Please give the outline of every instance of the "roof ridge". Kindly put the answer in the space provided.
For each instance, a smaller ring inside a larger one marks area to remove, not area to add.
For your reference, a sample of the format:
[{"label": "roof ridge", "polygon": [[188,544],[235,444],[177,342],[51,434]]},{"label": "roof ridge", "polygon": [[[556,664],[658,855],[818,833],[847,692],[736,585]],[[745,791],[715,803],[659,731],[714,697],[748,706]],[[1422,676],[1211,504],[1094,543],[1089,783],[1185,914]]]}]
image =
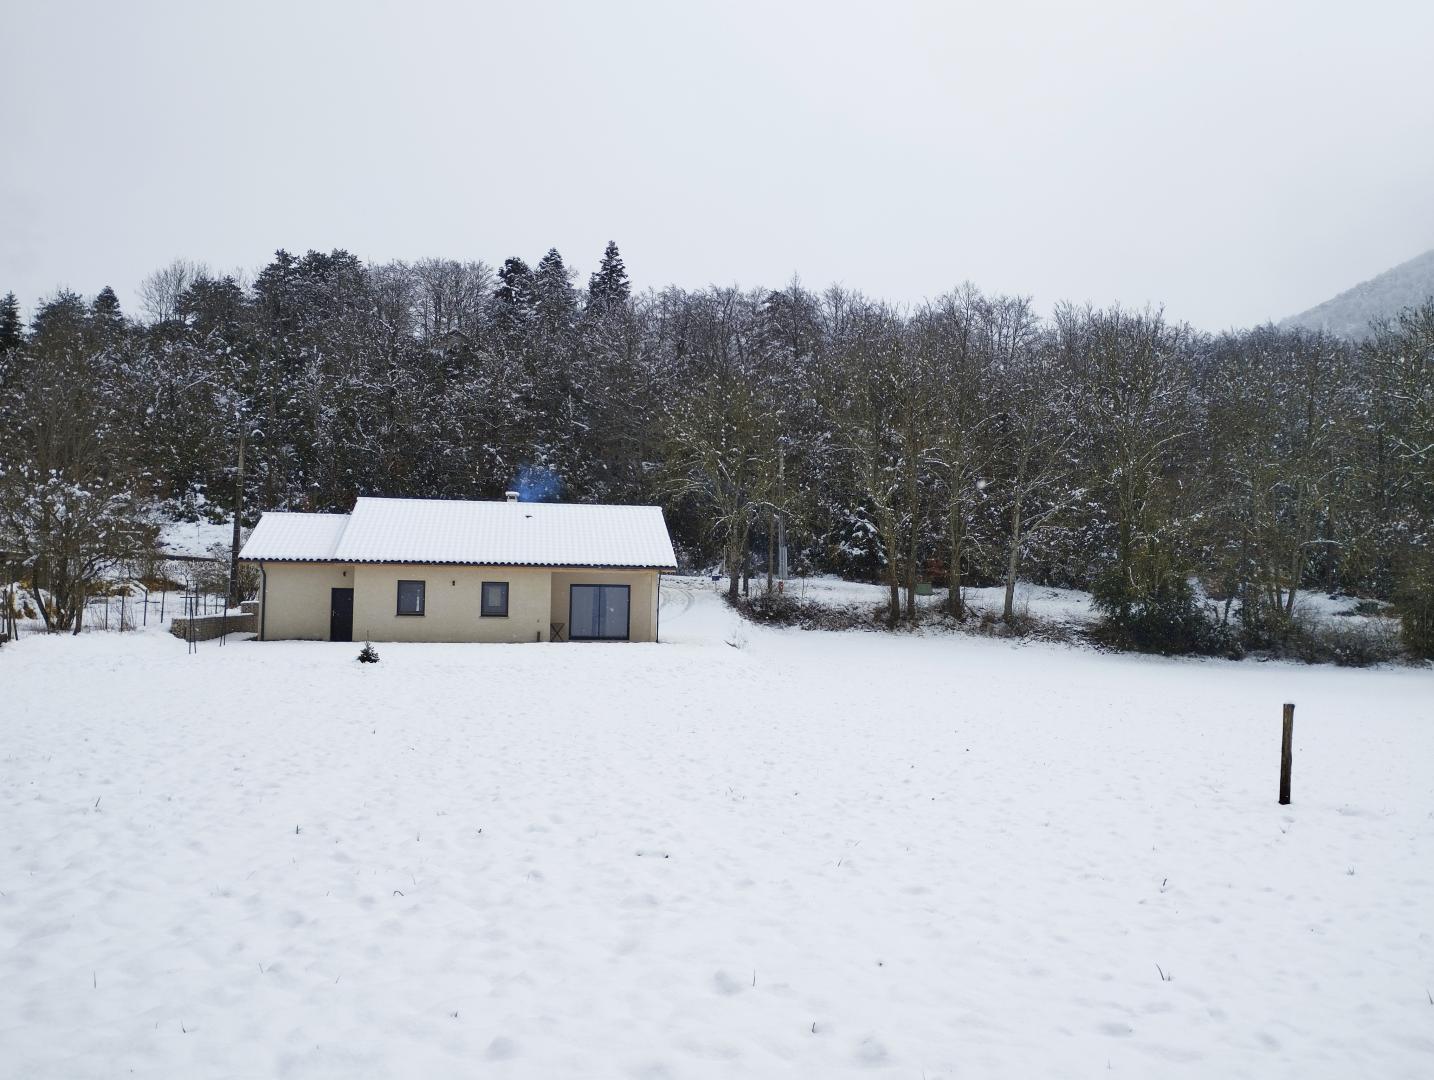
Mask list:
[{"label": "roof ridge", "polygon": [[630,509],[662,509],[659,503],[633,503],[550,501],[546,500],[530,501],[499,499],[465,499],[441,497],[369,496],[355,496],[355,502],[379,502],[433,504],[500,505],[567,507]]},{"label": "roof ridge", "polygon": [[331,554],[336,554],[342,545],[347,532],[353,521],[353,511],[344,515],[345,521],[336,538],[335,538]]}]

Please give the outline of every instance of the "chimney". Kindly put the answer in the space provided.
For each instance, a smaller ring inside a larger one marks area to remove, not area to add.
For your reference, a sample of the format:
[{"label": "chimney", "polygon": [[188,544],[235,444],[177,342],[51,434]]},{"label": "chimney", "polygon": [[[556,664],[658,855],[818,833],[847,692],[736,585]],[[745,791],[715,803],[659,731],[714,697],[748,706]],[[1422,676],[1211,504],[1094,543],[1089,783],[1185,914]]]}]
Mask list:
[{"label": "chimney", "polygon": [[517,491],[509,490],[505,492],[505,500],[510,503],[515,503],[519,501],[519,492]]}]

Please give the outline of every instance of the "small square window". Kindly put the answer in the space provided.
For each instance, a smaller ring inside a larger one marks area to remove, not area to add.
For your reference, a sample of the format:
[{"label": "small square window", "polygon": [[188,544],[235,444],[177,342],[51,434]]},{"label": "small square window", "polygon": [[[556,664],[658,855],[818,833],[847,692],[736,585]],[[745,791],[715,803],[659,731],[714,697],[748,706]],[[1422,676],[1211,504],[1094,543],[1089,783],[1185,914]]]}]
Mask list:
[{"label": "small square window", "polygon": [[419,580],[398,580],[397,585],[397,614],[401,616],[422,616],[425,612],[425,602],[426,582]]},{"label": "small square window", "polygon": [[508,616],[509,582],[483,582],[481,593],[481,617],[504,617]]}]

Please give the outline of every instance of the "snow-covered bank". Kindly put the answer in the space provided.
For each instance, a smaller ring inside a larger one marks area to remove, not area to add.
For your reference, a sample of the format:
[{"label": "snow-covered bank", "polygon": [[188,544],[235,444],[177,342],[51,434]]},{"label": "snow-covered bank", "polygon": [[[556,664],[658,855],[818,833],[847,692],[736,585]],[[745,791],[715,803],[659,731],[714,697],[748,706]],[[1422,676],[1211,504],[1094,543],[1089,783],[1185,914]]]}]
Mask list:
[{"label": "snow-covered bank", "polygon": [[[379,646],[379,665],[355,664],[356,645],[233,642],[187,655],[183,643],[155,633],[31,639],[0,651],[0,1037],[7,1073],[26,1077],[175,1076],[928,1076],[1418,1077],[1434,1070],[1434,936],[1434,672],[1148,659],[986,639],[772,631],[740,623],[705,586],[673,581],[662,606],[663,645]],[[1275,805],[1280,702],[1298,701],[1293,806]]]},{"label": "snow-covered bank", "polygon": [[[1089,592],[1019,582],[1015,590],[1014,607],[1018,613],[1050,622],[1077,625],[1090,625],[1098,618]],[[881,584],[847,581],[831,575],[819,575],[814,577],[793,579],[784,586],[794,598],[835,608],[850,607],[876,607],[886,603],[889,596],[888,587]],[[962,590],[963,601],[970,611],[998,614],[1004,609],[1004,586],[967,587]],[[918,606],[933,609],[945,608],[948,590],[942,588],[930,595],[916,597]]]},{"label": "snow-covered bank", "polygon": [[[1018,582],[1013,596],[1016,613],[1051,623],[1090,626],[1100,619],[1091,594],[1080,590]],[[887,585],[849,581],[830,575],[819,575],[807,578],[794,578],[785,585],[793,597],[835,608],[860,606],[875,607],[885,604],[889,595]],[[1346,596],[1335,597],[1316,591],[1303,591],[1297,597],[1296,612],[1299,617],[1320,623],[1343,620],[1349,623],[1367,624],[1377,619],[1365,610],[1371,606],[1384,610],[1384,616],[1394,625],[1398,625],[1387,604]],[[968,610],[998,614],[1004,609],[1004,586],[965,587],[961,592]],[[920,607],[941,608],[946,604],[947,590],[939,589],[929,596],[917,596],[917,602]],[[1232,611],[1238,611],[1238,602],[1233,602]]]},{"label": "snow-covered bank", "polygon": [[[165,518],[159,521],[158,547],[167,555],[191,558],[201,558],[226,555],[233,542],[232,519],[216,522],[203,519],[191,522],[173,520]],[[244,536],[250,530],[244,529]]]}]

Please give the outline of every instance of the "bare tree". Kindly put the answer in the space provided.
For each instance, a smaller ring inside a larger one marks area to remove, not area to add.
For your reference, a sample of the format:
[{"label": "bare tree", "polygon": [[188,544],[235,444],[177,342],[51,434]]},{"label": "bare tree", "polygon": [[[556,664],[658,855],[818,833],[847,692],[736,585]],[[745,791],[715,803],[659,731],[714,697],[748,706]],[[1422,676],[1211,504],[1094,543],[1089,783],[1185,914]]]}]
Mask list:
[{"label": "bare tree", "polygon": [[997,405],[993,432],[995,460],[998,464],[1008,526],[1003,617],[1008,623],[1014,620],[1014,598],[1023,549],[1029,537],[1051,521],[1068,505],[1073,493],[1067,481],[1072,467],[1069,451],[1073,436],[1072,399],[1053,344],[1043,339],[1027,298],[1004,298],[987,305],[982,325],[983,350],[991,354]]},{"label": "bare tree", "polygon": [[191,286],[201,279],[209,277],[209,272],[205,264],[180,258],[145,278],[140,287],[141,306],[152,322],[161,323],[172,321],[179,317],[182,299]]},{"label": "bare tree", "polygon": [[1304,331],[1283,331],[1268,327],[1240,335],[1227,335],[1215,344],[1208,387],[1206,427],[1218,486],[1208,496],[1222,533],[1233,543],[1236,585],[1243,598],[1242,618],[1249,625],[1271,617],[1278,631],[1294,617],[1296,598],[1316,552],[1344,546],[1333,531],[1351,465],[1356,402],[1350,392],[1350,349],[1333,338]]},{"label": "bare tree", "polygon": [[460,333],[472,338],[480,334],[488,317],[495,278],[491,268],[481,261],[465,262],[447,259],[428,258],[411,264],[394,264],[416,283],[413,299],[417,329],[422,340],[430,342],[452,333]]},{"label": "bare tree", "polygon": [[154,530],[143,513],[138,489],[139,477],[113,443],[103,415],[96,357],[89,352],[83,337],[56,334],[58,340],[44,341],[3,396],[3,411],[10,419],[0,449],[0,548],[30,572],[39,613],[49,631],[80,630],[86,597],[101,585],[107,572],[153,548]]},{"label": "bare tree", "polygon": [[713,532],[721,538],[729,581],[729,596],[735,600],[748,563],[748,544],[754,521],[773,508],[778,476],[778,410],[767,386],[762,385],[755,347],[755,299],[734,289],[720,289],[690,298],[692,320],[684,327],[681,351],[692,366],[690,376],[667,404],[665,422],[667,426],[666,459],[661,489],[669,499],[691,501],[704,509]]},{"label": "bare tree", "polygon": [[1191,433],[1190,366],[1184,353],[1189,331],[1168,325],[1159,312],[1131,313],[1118,308],[1100,311],[1062,306],[1056,313],[1057,340],[1062,362],[1080,387],[1076,405],[1089,498],[1098,515],[1088,526],[1109,556],[1095,583],[1098,601],[1118,620],[1129,620],[1133,608],[1149,599],[1183,587],[1188,569],[1182,514],[1186,504],[1182,451]]},{"label": "bare tree", "polygon": [[836,448],[844,463],[859,504],[858,513],[866,515],[881,547],[889,593],[888,625],[894,628],[901,617],[901,589],[908,587],[908,612],[914,611],[914,581],[917,544],[913,535],[918,526],[922,497],[922,471],[930,448],[932,383],[922,369],[923,354],[899,315],[890,308],[836,296],[828,304],[840,301],[843,308],[842,336],[832,344],[837,356],[834,377],[824,389]]}]

